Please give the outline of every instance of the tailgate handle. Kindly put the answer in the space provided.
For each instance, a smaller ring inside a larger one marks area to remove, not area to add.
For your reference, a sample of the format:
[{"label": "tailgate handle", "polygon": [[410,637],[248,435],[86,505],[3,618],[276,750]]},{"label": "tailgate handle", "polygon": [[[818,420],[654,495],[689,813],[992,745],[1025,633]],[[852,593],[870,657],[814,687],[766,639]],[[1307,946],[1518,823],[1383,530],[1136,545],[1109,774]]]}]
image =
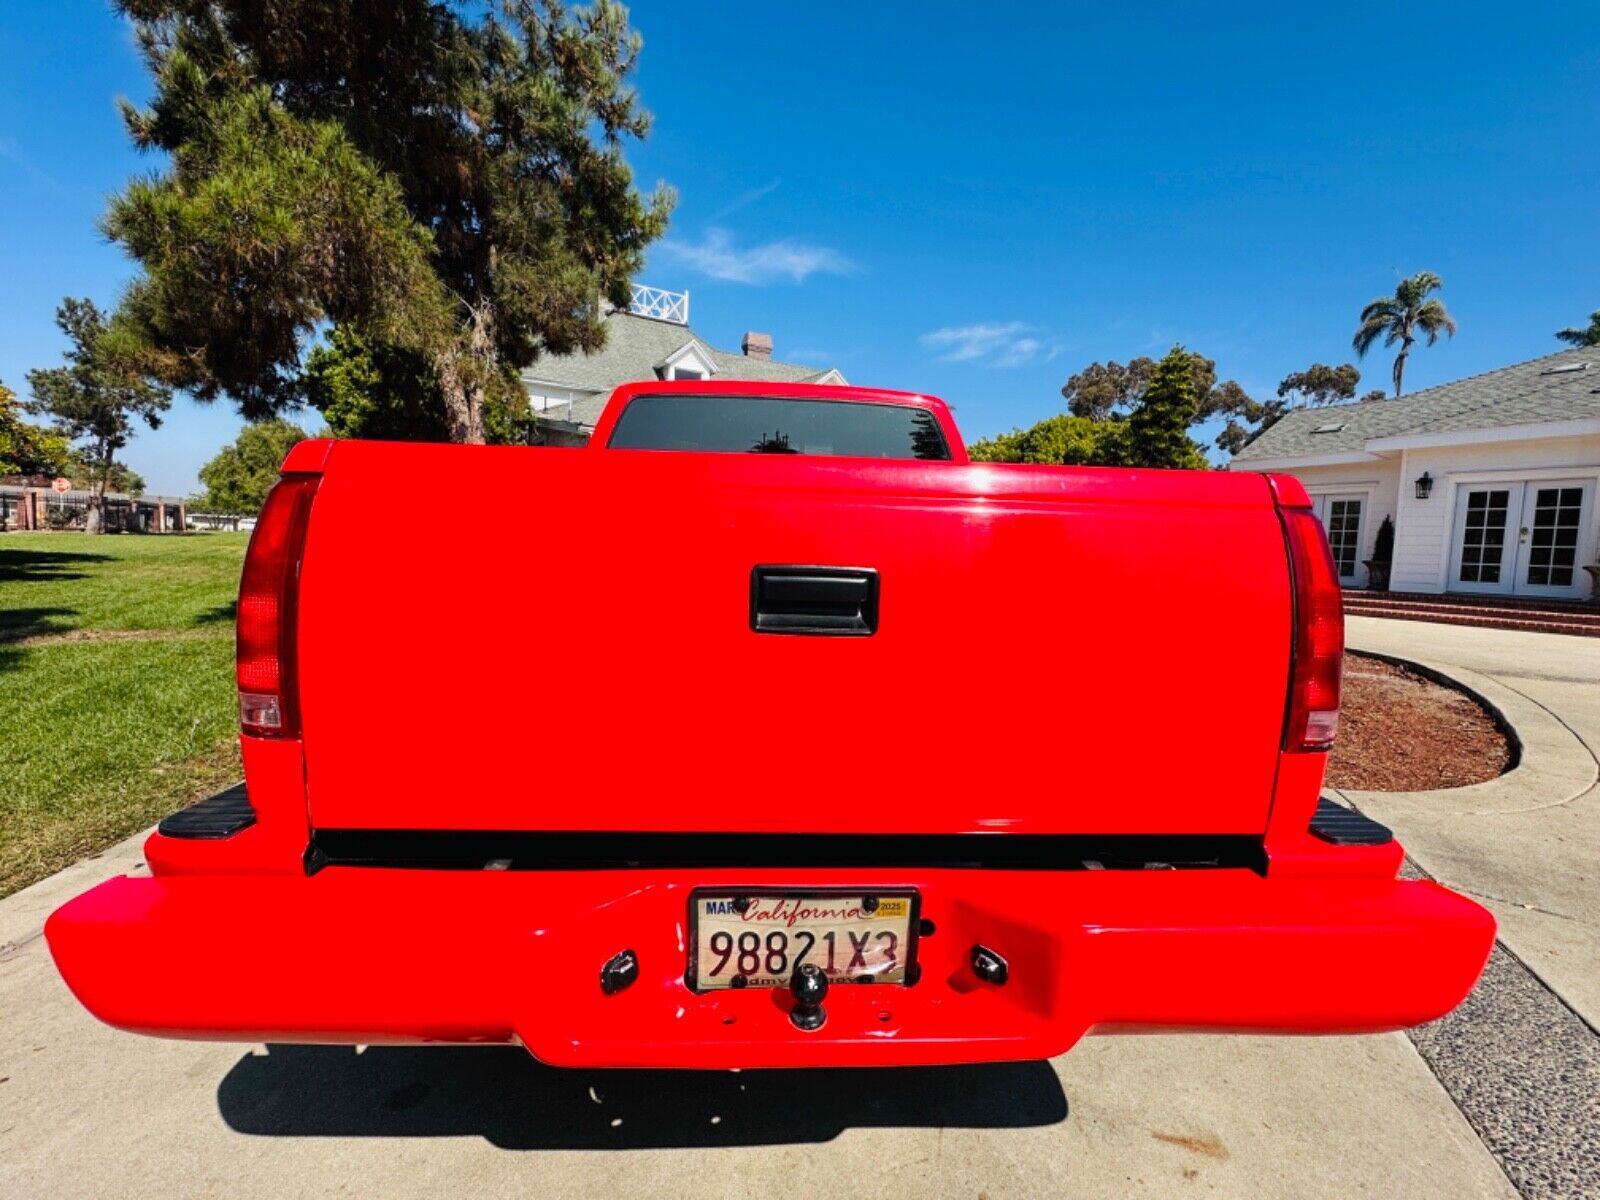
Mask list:
[{"label": "tailgate handle", "polygon": [[763,565],[754,567],[751,575],[750,626],[754,632],[841,636],[871,636],[878,625],[879,577],[874,569],[807,566]]}]

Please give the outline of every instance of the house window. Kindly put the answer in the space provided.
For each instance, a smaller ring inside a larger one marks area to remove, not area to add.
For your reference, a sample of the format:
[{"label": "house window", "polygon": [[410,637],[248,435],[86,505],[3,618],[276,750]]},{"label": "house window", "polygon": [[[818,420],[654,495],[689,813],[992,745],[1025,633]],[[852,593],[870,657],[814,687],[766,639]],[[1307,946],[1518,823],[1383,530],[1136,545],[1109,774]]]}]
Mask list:
[{"label": "house window", "polygon": [[1349,579],[1355,577],[1360,534],[1362,501],[1358,499],[1336,499],[1329,502],[1326,527],[1331,550],[1341,579]]},{"label": "house window", "polygon": [[1567,587],[1571,585],[1575,566],[1583,488],[1537,488],[1535,499],[1526,583],[1537,586]]},{"label": "house window", "polygon": [[1492,584],[1499,583],[1509,505],[1509,491],[1502,489],[1475,490],[1468,495],[1459,572],[1460,582]]},{"label": "house window", "polygon": [[681,367],[673,367],[669,373],[669,378],[676,380],[704,380],[705,373]]}]

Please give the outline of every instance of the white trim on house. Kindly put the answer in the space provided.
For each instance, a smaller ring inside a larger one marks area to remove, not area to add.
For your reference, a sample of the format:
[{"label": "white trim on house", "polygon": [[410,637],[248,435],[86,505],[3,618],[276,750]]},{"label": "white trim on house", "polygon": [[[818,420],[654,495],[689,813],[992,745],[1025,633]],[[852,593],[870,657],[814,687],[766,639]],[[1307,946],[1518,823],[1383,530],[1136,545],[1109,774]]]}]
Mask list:
[{"label": "white trim on house", "polygon": [[1381,462],[1385,456],[1359,451],[1351,451],[1312,456],[1287,457],[1278,459],[1253,459],[1239,465],[1239,469],[1254,472],[1290,471],[1302,467],[1314,467]]},{"label": "white trim on house", "polygon": [[[1469,430],[1411,434],[1369,440],[1365,444],[1367,451],[1378,452],[1463,445],[1496,444],[1500,442],[1600,435],[1600,418],[1573,421],[1547,422]],[[1299,465],[1316,465],[1316,458],[1280,460]],[[1258,463],[1251,462],[1252,469],[1258,469]]]}]

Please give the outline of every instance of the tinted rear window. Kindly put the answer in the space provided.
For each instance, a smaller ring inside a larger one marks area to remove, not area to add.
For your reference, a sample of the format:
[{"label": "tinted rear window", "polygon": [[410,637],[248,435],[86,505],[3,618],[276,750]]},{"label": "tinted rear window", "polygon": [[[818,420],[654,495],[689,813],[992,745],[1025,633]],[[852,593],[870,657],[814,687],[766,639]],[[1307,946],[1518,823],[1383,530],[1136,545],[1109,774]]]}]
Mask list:
[{"label": "tinted rear window", "polygon": [[611,448],[747,453],[797,454],[892,459],[950,460],[951,454],[935,416],[925,408],[856,402],[755,397],[675,395],[638,395],[622,412],[607,444]]}]

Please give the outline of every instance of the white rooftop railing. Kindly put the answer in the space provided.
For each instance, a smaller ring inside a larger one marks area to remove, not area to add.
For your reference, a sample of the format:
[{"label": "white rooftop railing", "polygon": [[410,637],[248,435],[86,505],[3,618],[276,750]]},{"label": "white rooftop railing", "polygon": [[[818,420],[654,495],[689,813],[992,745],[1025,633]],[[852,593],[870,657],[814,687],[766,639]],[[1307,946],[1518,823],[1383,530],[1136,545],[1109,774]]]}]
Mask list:
[{"label": "white rooftop railing", "polygon": [[687,326],[689,322],[689,293],[670,291],[641,284],[633,284],[629,311],[633,314]]}]

